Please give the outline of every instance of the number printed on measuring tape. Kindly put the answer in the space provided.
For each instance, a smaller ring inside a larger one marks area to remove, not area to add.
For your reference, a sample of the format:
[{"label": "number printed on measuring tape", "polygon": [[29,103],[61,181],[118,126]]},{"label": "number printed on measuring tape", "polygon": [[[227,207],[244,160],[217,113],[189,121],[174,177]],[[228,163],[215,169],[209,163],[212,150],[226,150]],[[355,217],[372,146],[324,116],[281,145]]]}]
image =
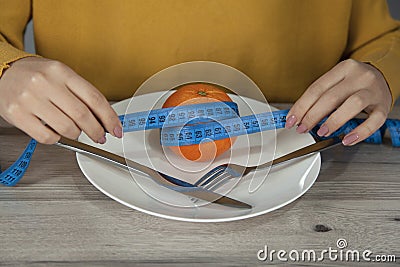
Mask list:
[{"label": "number printed on measuring tape", "polygon": [[205,124],[198,124],[179,127],[163,127],[161,133],[161,144],[164,146],[180,146],[198,144],[206,139],[218,140],[242,135],[283,128],[286,121],[287,110],[283,111],[277,111],[240,117],[237,116],[233,118],[210,122]]},{"label": "number printed on measuring tape", "polygon": [[[233,102],[212,102],[208,103],[191,105],[132,113],[119,116],[125,133],[135,131],[155,129],[161,129],[161,144],[165,146],[179,146],[197,144],[204,141],[215,140],[256,133],[258,132],[284,128],[286,121],[288,110],[283,110],[263,113],[239,117],[239,112],[237,104]],[[9,186],[15,185],[22,178],[28,167],[33,153],[36,147],[37,142],[32,139],[20,157],[8,169],[3,172],[0,171],[0,183]],[[376,143],[381,143],[386,130],[390,133],[392,145],[396,147],[400,147],[400,120],[392,119],[387,119],[384,125],[378,130],[365,140],[365,142]],[[352,119],[330,136],[334,136],[344,133],[349,133],[364,121],[359,119]],[[316,132],[325,119],[309,132],[314,136],[317,136]]]},{"label": "number printed on measuring tape", "polygon": [[2,173],[0,169],[0,183],[4,185],[10,186],[14,186],[21,179],[28,167],[32,156],[37,144],[36,140],[32,139],[31,140],[24,151],[20,156],[8,169],[3,172]]},{"label": "number printed on measuring tape", "polygon": [[237,104],[233,102],[211,102],[209,103],[197,104],[160,109],[139,112],[118,116],[123,125],[124,132],[138,131],[183,125],[189,122],[193,124],[213,120],[221,120],[238,116],[239,113]]}]

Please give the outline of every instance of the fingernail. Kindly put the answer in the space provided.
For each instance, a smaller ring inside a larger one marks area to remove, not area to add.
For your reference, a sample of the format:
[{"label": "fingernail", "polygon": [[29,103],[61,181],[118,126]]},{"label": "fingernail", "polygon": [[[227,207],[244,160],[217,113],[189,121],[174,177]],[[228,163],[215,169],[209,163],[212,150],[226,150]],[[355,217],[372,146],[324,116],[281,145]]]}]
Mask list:
[{"label": "fingernail", "polygon": [[355,133],[351,134],[346,136],[345,137],[342,141],[343,144],[345,145],[349,145],[353,143],[354,142],[359,139],[359,136]]},{"label": "fingernail", "polygon": [[321,136],[321,137],[326,135],[329,131],[328,127],[326,125],[322,125],[317,132],[318,135]]},{"label": "fingernail", "polygon": [[297,128],[297,130],[296,128],[297,133],[303,133],[307,132],[308,129],[307,128],[304,124],[300,124]]},{"label": "fingernail", "polygon": [[285,126],[285,128],[289,129],[293,127],[297,120],[297,118],[293,115],[292,115],[288,118],[287,118]]},{"label": "fingernail", "polygon": [[103,136],[98,140],[98,143],[103,144],[106,142],[106,138],[107,137]]},{"label": "fingernail", "polygon": [[115,127],[114,132],[115,136],[119,138],[122,138],[122,128],[120,126],[116,126],[118,127]]}]

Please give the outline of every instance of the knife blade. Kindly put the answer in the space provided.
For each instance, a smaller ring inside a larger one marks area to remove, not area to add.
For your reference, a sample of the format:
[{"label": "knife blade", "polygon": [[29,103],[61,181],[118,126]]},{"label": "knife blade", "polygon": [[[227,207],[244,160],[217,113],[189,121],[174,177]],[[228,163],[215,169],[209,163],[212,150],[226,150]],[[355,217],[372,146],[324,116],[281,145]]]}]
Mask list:
[{"label": "knife blade", "polygon": [[[131,160],[110,152],[75,140],[69,139],[62,136],[56,145],[76,152],[100,159],[126,169],[132,171],[137,174],[149,176],[159,184],[182,194],[204,200],[209,202],[231,207],[237,208],[252,209],[251,205],[200,187],[194,185],[176,178],[172,177]],[[165,179],[166,176],[174,179]],[[185,186],[181,186],[181,184],[185,184]]]}]

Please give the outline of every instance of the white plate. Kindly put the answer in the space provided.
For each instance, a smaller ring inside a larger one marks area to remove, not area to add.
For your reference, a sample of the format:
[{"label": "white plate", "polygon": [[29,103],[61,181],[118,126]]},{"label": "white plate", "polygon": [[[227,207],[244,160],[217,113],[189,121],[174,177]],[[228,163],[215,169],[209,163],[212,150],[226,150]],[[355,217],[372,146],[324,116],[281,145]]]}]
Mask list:
[{"label": "white plate", "polygon": [[[149,178],[133,176],[127,171],[77,153],[77,161],[83,173],[94,186],[109,197],[131,208],[150,214],[166,218],[185,221],[204,222],[232,221],[256,216],[270,212],[288,204],[300,197],[313,185],[319,173],[321,162],[319,152],[317,154],[272,168],[270,172],[261,172],[255,175],[252,187],[249,179],[244,180],[229,193],[230,197],[249,203],[254,207],[250,210],[246,210],[231,208],[215,204],[195,206],[189,198],[171,190],[156,188],[151,182],[145,185],[141,182]],[[286,130],[282,129],[275,132],[271,131],[253,135],[239,137],[230,151],[219,157],[217,161],[208,166],[189,163],[173,156],[166,158],[159,143],[159,131],[155,130],[125,134],[122,141],[108,135],[106,145],[100,145],[93,143],[84,133],[78,140],[126,157],[143,164],[157,169],[175,177],[192,182],[213,167],[224,162],[242,163],[246,161],[250,165],[269,161],[274,155],[279,156],[287,153],[314,142],[313,138],[307,134],[298,135],[294,130]],[[146,110],[159,106],[168,95],[164,91],[141,95],[112,105],[118,114],[135,111]],[[270,108],[264,103],[244,97],[240,99],[233,97],[234,101],[238,103],[242,115],[247,115],[246,108],[251,107],[254,112],[266,111]],[[182,203],[181,207],[164,202],[174,203]],[[186,171],[178,170],[175,165],[180,168],[185,167]],[[199,165],[203,170],[195,170]]]}]

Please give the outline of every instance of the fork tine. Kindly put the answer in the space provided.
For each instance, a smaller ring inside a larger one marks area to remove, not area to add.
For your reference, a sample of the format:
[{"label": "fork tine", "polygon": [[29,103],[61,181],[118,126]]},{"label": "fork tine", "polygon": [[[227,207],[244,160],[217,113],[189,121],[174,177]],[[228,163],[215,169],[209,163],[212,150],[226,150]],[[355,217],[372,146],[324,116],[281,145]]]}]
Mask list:
[{"label": "fork tine", "polygon": [[[200,186],[207,190],[215,191],[216,190],[221,187],[228,182],[231,181],[232,178],[241,177],[241,173],[239,173],[235,170],[230,168],[227,164],[223,165],[220,165],[211,170],[195,183],[196,186]],[[195,203],[196,203],[200,200],[196,198],[191,198],[191,200]]]},{"label": "fork tine", "polygon": [[221,175],[225,174],[229,175],[227,177],[223,177],[222,179],[231,178],[242,176],[242,173],[238,172],[239,171],[231,167],[227,164],[223,164],[225,165],[220,165],[216,167],[207,173],[196,182],[195,185],[204,187],[210,183],[214,184],[218,182],[221,178]]},{"label": "fork tine", "polygon": [[215,179],[206,186],[203,188],[207,188],[209,190],[214,190],[220,187],[233,178],[229,173],[222,173],[219,177]]},{"label": "fork tine", "polygon": [[225,165],[224,170],[223,172],[216,173],[211,177],[207,176],[208,180],[204,181],[201,186],[208,190],[214,191],[221,187],[233,179],[233,178],[242,177],[242,173],[236,168],[231,168],[230,165]]},{"label": "fork tine", "polygon": [[193,184],[196,186],[204,186],[214,179],[216,176],[220,175],[220,173],[225,171],[227,167],[225,166],[227,165],[219,165],[211,170],[202,177],[197,181]]},{"label": "fork tine", "polygon": [[[202,187],[207,190],[215,190],[219,188],[231,179],[232,177],[229,173],[223,172],[221,173],[220,171],[219,175],[217,175],[215,174],[212,178],[208,179],[204,185],[199,185]],[[195,198],[194,198],[190,199],[195,203],[196,203],[200,200]]]},{"label": "fork tine", "polygon": [[[196,186],[200,186],[206,189],[210,187],[210,182],[212,188],[212,182],[219,177],[225,173],[224,170],[225,172],[226,167],[222,165],[219,165],[207,173],[202,177],[195,183],[193,184]],[[195,203],[196,203],[200,200],[196,198],[191,198],[191,200]]]},{"label": "fork tine", "polygon": [[211,183],[221,175],[226,172],[222,169],[218,172],[213,174],[208,176],[209,177],[204,177],[206,178],[203,182],[198,185],[203,187],[206,186]]}]

